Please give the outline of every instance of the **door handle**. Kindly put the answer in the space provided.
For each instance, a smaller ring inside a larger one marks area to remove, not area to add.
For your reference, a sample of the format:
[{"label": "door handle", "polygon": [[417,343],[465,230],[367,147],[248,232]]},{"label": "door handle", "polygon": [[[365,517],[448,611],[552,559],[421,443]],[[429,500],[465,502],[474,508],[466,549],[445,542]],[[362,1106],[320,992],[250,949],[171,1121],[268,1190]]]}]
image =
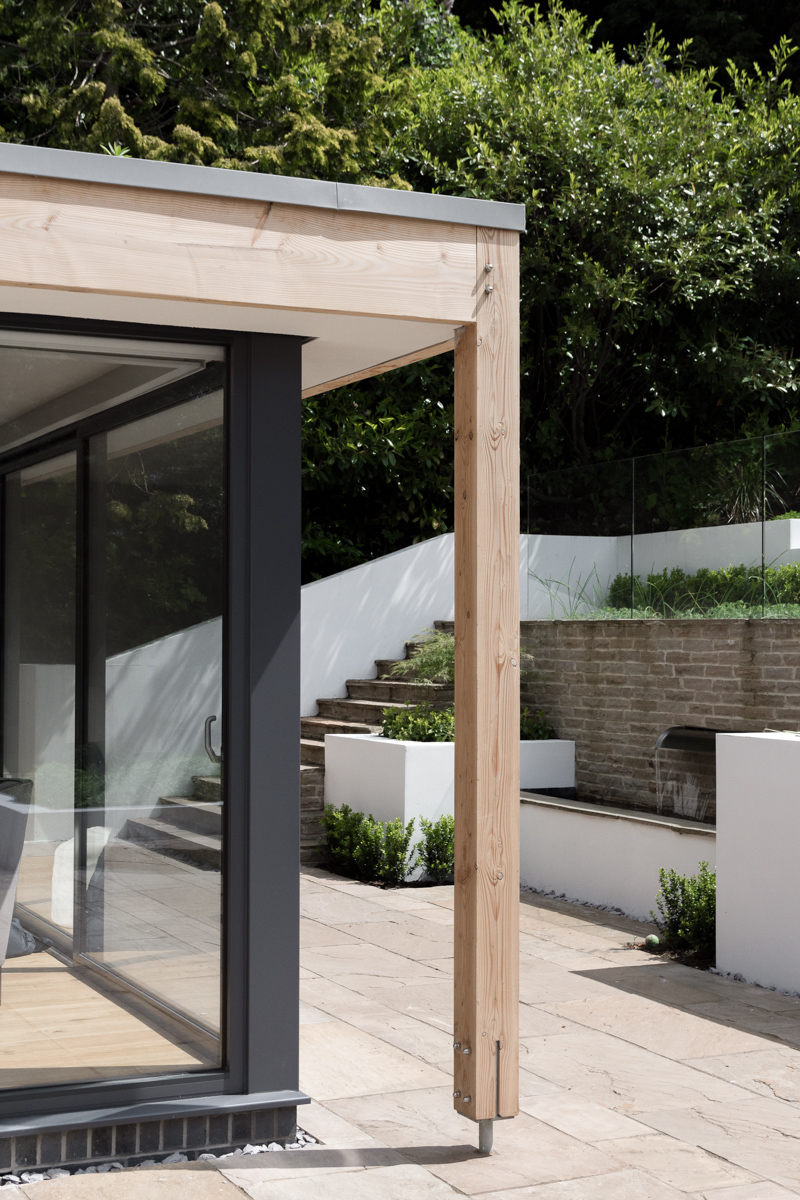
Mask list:
[{"label": "door handle", "polygon": [[212,743],[211,734],[211,726],[216,720],[216,715],[208,717],[205,722],[204,731],[204,739],[205,749],[208,756],[212,763],[217,764],[221,764],[223,760],[222,749],[223,749],[221,744],[219,754],[215,753]]}]

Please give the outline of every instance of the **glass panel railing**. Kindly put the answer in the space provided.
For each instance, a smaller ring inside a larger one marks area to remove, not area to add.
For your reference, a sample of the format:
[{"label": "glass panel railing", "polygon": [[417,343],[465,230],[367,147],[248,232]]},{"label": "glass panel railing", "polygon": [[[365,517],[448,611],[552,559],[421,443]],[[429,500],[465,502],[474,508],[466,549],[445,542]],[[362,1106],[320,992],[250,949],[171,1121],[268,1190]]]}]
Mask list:
[{"label": "glass panel railing", "polygon": [[609,606],[609,593],[614,579],[626,570],[630,573],[630,541],[633,501],[631,460],[597,464],[533,476],[527,480],[527,612],[530,619],[569,619],[624,615],[605,611]]},{"label": "glass panel railing", "polygon": [[800,430],[790,433],[770,435],[764,439],[764,501],[765,517],[763,533],[764,577],[764,591],[763,600],[765,616],[796,618],[800,617]]},{"label": "glass panel railing", "polygon": [[762,581],[763,444],[761,438],[636,459],[634,466],[634,525],[630,589],[634,597],[634,614],[646,618],[709,618],[761,616]]},{"label": "glass panel railing", "polygon": [[800,619],[800,431],[528,476],[523,513],[527,560],[527,612],[529,619],[663,619],[784,617]]}]

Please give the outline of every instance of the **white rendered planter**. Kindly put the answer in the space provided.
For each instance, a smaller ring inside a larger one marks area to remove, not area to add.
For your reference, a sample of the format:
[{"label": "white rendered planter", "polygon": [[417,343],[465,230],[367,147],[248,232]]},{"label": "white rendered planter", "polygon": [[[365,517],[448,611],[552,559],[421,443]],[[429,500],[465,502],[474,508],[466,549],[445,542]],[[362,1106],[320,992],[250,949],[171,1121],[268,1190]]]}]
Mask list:
[{"label": "white rendered planter", "polygon": [[800,738],[790,733],[717,734],[717,968],[741,976],[748,982],[800,993],[800,889],[798,885],[798,847],[800,843]]},{"label": "white rendered planter", "polygon": [[[401,741],[365,734],[331,734],[325,736],[325,802],[339,808],[346,804],[354,810],[372,814],[376,820],[387,821],[400,817],[406,824],[413,816],[419,833],[419,817],[435,820],[454,811],[454,743],[433,743]],[[530,790],[574,787],[574,741],[545,740],[521,742],[520,747],[521,787]]]}]

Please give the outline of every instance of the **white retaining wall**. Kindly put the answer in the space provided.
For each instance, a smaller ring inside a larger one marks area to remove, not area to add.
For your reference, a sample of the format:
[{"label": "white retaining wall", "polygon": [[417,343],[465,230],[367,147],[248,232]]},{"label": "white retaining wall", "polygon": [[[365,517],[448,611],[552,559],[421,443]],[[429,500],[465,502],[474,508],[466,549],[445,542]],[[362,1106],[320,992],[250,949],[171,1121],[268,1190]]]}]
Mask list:
[{"label": "white retaining wall", "polygon": [[[301,602],[302,648],[301,714],[314,715],[318,698],[345,696],[347,679],[374,677],[374,659],[402,657],[405,642],[437,620],[452,620],[454,604],[454,536],[448,533],[302,587]],[[574,612],[585,612],[603,603],[614,576],[631,572],[631,541],[629,537],[574,537],[547,535],[520,536],[520,608],[522,620],[563,618]],[[639,535],[634,538],[634,573],[640,575],[681,566],[689,574],[703,567],[718,568],[741,563],[760,565],[762,526],[757,523]],[[800,560],[800,520],[770,521],[764,526],[766,563],[770,566]]]},{"label": "white retaining wall", "polygon": [[641,920],[650,920],[650,910],[656,911],[660,868],[672,868],[684,875],[697,875],[699,862],[707,860],[713,870],[716,856],[714,831],[695,824],[617,809],[604,809],[579,802],[544,799],[522,800],[520,814],[520,883],[572,899],[621,909],[625,914]]},{"label": "white retaining wall", "polygon": [[438,620],[452,620],[454,605],[454,535],[448,533],[303,586],[301,596],[301,715],[317,713],[316,699],[345,696],[347,678],[374,678],[376,658],[402,658],[405,642]]},{"label": "white retaining wall", "polygon": [[800,844],[800,738],[792,733],[717,734],[717,816],[719,851],[717,861],[717,969],[741,976],[748,982],[792,992],[800,992],[800,887],[798,883],[798,848]]}]

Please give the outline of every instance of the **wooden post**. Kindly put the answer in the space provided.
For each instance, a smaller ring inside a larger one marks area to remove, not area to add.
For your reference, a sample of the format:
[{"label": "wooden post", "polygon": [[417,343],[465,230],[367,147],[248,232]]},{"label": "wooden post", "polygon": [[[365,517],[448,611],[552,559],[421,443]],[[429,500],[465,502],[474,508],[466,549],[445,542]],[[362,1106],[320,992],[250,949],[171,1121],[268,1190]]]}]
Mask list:
[{"label": "wooden post", "polygon": [[455,352],[455,632],[456,637],[454,1084],[455,1110],[478,1121],[518,1113],[519,859],[519,305],[518,234],[478,228],[476,243],[476,321],[457,332]]}]

